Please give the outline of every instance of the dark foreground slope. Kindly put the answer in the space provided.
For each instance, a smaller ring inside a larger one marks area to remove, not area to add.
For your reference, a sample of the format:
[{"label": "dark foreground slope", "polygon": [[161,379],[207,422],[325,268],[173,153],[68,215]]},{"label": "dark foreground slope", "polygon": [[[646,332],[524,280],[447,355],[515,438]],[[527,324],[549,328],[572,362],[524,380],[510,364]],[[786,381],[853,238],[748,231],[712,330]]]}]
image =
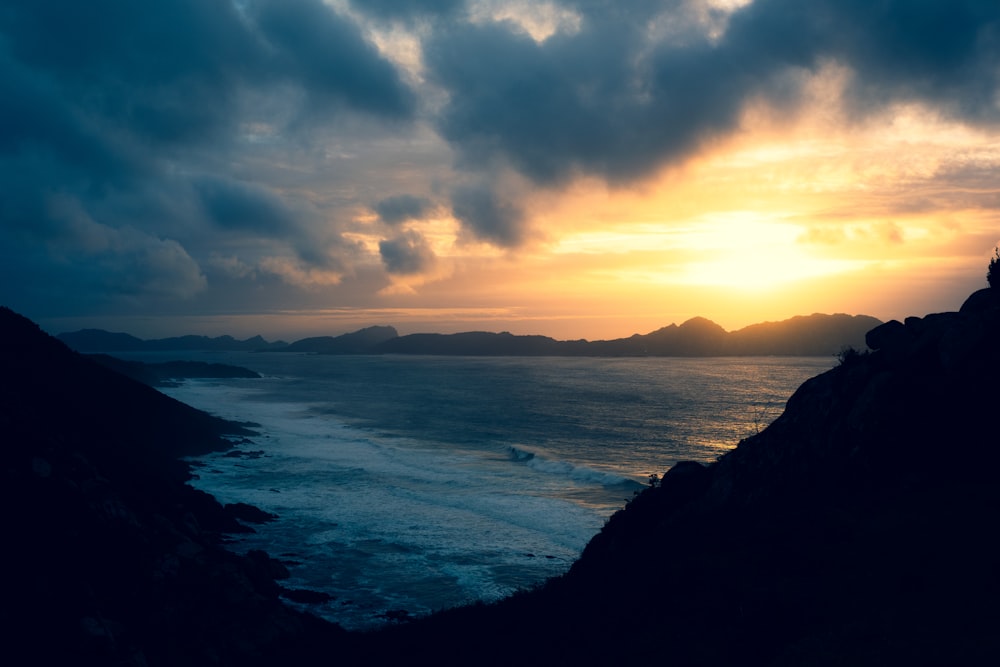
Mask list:
[{"label": "dark foreground slope", "polygon": [[273,577],[282,567],[261,553],[246,558],[230,554],[221,547],[220,533],[245,530],[235,519],[256,517],[247,507],[223,508],[214,499],[184,484],[190,472],[176,457],[229,447],[226,437],[248,433],[245,427],[206,415],[72,352],[22,317],[0,307],[0,499],[3,509],[3,591],[0,600],[0,664],[200,665],[271,664],[274,653],[308,645],[306,636],[327,642],[335,631],[333,627],[283,606]]},{"label": "dark foreground slope", "polygon": [[1000,655],[1000,540],[996,539],[1000,506],[998,415],[1000,403],[1000,311],[995,294],[986,290],[973,295],[961,311],[882,325],[868,335],[871,354],[845,355],[843,364],[805,383],[791,398],[783,415],[762,433],[744,441],[713,465],[679,464],[610,520],[568,574],[540,589],[494,605],[457,610],[358,639],[358,662],[424,664],[622,664],[647,662],[669,665],[994,665]]}]

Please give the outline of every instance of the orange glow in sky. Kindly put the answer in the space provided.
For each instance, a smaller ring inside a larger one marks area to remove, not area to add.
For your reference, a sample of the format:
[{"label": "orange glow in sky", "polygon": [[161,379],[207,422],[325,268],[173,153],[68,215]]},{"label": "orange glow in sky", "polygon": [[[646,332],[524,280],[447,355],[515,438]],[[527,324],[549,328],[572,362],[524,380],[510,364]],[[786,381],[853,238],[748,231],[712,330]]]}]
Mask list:
[{"label": "orange glow in sky", "polygon": [[[847,127],[826,108],[826,119],[803,115],[792,128],[748,127],[738,138],[638,186],[616,189],[583,179],[562,191],[535,194],[530,203],[538,236],[528,250],[513,258],[463,245],[446,233],[438,235],[438,251],[452,267],[434,282],[416,288],[461,303],[506,306],[509,310],[494,313],[497,325],[470,316],[461,325],[587,338],[627,336],[702,314],[730,329],[811,312],[866,313],[885,319],[936,310],[957,309],[966,294],[984,285],[985,267],[1000,231],[996,214],[979,201],[1000,194],[1000,183],[978,191],[948,183],[948,173],[971,164],[993,169],[1000,164],[1000,137],[940,121],[916,108],[900,108],[860,127]],[[430,317],[425,326],[442,328]]]}]

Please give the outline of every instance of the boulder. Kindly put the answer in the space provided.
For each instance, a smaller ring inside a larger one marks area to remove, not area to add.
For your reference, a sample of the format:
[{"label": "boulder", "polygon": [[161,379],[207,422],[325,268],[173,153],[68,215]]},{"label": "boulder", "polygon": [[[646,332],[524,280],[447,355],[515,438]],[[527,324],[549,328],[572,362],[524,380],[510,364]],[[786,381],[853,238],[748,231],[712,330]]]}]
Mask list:
[{"label": "boulder", "polygon": [[989,288],[984,288],[971,294],[962,305],[959,312],[963,314],[969,314],[986,311],[1000,306],[1000,290]]},{"label": "boulder", "polygon": [[891,320],[876,327],[868,332],[865,337],[865,341],[868,347],[873,350],[879,350],[888,347],[893,347],[903,345],[909,342],[911,336],[905,325],[897,320]]}]

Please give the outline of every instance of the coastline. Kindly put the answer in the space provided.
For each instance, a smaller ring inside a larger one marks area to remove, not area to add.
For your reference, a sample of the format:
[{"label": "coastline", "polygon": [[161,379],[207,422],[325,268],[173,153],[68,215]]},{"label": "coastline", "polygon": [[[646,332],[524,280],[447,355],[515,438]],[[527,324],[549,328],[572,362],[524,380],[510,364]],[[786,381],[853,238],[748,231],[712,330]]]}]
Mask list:
[{"label": "coastline", "polygon": [[224,446],[232,426],[147,393],[154,391],[85,361],[9,310],[0,312],[1,323],[17,343],[0,356],[0,424],[5,436],[3,501],[12,511],[12,587],[1,616],[11,656],[29,654],[44,662],[72,659],[129,664],[308,664],[323,656],[347,664],[594,664],[653,654],[679,664],[721,665],[877,664],[988,664],[1000,651],[997,635],[1000,551],[990,530],[1000,509],[995,414],[1000,388],[994,377],[1000,358],[1000,298],[982,289],[957,311],[886,323],[868,332],[869,353],[844,354],[840,365],[801,384],[775,422],[711,464],[680,463],[610,519],[566,575],[496,603],[457,608],[369,633],[349,633],[282,603],[282,564],[261,552],[235,557],[220,545],[233,517],[215,499],[184,484],[187,469],[176,457]]},{"label": "coastline", "polygon": [[0,607],[6,656],[50,664],[75,662],[137,664],[268,664],[276,651],[284,651],[290,638],[333,637],[341,633],[336,627],[283,605],[275,575],[281,575],[281,564],[262,553],[239,557],[223,548],[224,534],[248,530],[246,508],[225,508],[212,497],[187,485],[191,468],[178,458],[229,449],[229,438],[251,434],[244,426],[206,415],[73,353],[23,318],[3,308],[0,317],[6,347],[0,351],[0,424],[4,436],[2,502],[9,511],[8,590]]}]

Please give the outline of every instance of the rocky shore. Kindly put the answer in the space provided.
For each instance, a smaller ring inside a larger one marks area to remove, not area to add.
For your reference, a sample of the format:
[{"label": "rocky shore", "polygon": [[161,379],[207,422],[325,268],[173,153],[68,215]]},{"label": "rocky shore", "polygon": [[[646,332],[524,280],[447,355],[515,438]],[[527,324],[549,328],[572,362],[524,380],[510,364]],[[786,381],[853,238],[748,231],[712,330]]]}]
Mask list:
[{"label": "rocky shore", "polygon": [[0,322],[4,346],[0,353],[0,433],[3,444],[1,489],[5,513],[5,587],[0,613],[5,664],[228,665],[274,664],[275,655],[308,649],[310,641],[331,642],[338,633],[334,626],[293,610],[282,602],[284,591],[275,580],[286,573],[283,566],[260,551],[241,557],[223,549],[224,534],[252,530],[250,523],[268,518],[244,506],[223,507],[211,497],[185,484],[190,471],[177,457],[231,447],[231,439],[250,434],[245,426],[210,417],[72,352],[20,316],[2,308]]}]

